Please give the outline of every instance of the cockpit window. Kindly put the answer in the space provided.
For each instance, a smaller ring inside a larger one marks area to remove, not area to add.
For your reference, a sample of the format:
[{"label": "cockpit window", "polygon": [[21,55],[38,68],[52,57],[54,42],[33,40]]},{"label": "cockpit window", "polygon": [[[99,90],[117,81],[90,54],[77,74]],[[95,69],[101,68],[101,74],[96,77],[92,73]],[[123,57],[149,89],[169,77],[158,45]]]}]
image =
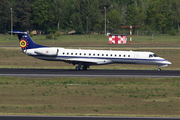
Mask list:
[{"label": "cockpit window", "polygon": [[159,57],[155,54],[153,54],[154,57]]},{"label": "cockpit window", "polygon": [[159,57],[155,54],[149,54],[149,58],[154,57]]},{"label": "cockpit window", "polygon": [[150,53],[149,58],[153,57],[152,53],[151,55]]}]

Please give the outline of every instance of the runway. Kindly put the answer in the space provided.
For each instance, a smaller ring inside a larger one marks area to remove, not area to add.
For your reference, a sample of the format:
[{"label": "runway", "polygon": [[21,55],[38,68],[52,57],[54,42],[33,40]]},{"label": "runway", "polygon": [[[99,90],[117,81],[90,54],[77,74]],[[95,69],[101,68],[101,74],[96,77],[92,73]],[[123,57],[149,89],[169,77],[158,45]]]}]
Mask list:
[{"label": "runway", "polygon": [[93,77],[104,77],[123,78],[133,77],[144,78],[146,77],[151,78],[164,78],[180,77],[180,70],[163,70],[159,72],[156,70],[115,70],[97,69],[89,69],[85,71],[82,70],[78,71],[77,71],[73,69],[21,69],[1,68],[0,71],[0,76],[4,76],[21,77]]},{"label": "runway", "polygon": [[51,119],[56,120],[179,120],[180,118],[171,118],[155,117],[107,117],[89,116],[91,117],[85,116],[0,116],[0,119],[5,120],[33,120],[31,119],[36,120],[53,120]]}]

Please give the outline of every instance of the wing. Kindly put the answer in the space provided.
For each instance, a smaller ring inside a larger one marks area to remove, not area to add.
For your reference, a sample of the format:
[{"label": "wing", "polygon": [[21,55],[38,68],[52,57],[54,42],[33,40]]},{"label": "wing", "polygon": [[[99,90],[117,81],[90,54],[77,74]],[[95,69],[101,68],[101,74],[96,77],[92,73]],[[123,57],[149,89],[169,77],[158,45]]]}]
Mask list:
[{"label": "wing", "polygon": [[69,59],[64,59],[64,61],[72,63],[74,62],[75,63],[83,63],[96,64],[100,65],[112,63],[112,61],[110,60],[104,59],[100,59],[86,58],[67,58]]}]

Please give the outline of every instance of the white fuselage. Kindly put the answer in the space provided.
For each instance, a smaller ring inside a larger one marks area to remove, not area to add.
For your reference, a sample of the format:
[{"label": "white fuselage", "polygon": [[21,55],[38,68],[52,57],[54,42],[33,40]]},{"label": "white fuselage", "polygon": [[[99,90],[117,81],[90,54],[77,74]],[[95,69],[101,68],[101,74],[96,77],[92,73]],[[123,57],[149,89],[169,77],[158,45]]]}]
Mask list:
[{"label": "white fuselage", "polygon": [[99,65],[115,63],[128,64],[141,64],[158,65],[159,67],[163,67],[167,66],[171,63],[163,58],[156,56],[154,53],[150,52],[144,52],[126,51],[122,51],[102,50],[92,50],[76,49],[72,49],[56,48],[42,47],[44,48],[29,49],[22,51],[29,55],[40,59],[54,61],[62,61],[74,64],[78,64],[80,63],[88,65]]}]

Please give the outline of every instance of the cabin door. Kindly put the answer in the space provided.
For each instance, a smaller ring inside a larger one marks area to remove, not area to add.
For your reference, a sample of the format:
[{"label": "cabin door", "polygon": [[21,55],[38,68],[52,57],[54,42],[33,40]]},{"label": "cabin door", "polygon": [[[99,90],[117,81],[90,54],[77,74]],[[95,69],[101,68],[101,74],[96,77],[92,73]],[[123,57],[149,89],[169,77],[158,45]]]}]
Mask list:
[{"label": "cabin door", "polygon": [[138,64],[139,63],[138,58],[138,54],[135,54],[134,56],[134,60],[135,64]]}]

